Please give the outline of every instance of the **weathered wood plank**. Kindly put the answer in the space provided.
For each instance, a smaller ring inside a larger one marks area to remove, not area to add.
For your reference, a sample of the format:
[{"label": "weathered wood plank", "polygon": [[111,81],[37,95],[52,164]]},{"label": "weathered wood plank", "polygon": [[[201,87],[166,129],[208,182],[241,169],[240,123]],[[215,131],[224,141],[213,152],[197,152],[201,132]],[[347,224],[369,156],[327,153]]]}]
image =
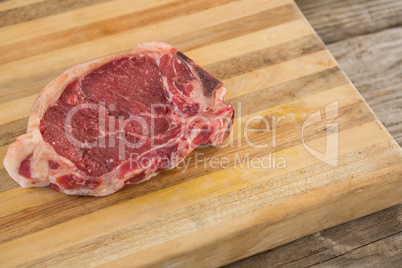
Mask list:
[{"label": "weathered wood plank", "polygon": [[364,0],[322,0],[318,1],[314,0],[296,0],[296,2],[306,17],[317,32],[323,41],[327,44],[350,37],[371,33],[392,27],[402,25],[402,1],[396,0],[372,0],[368,1]]},{"label": "weathered wood plank", "polygon": [[352,38],[337,42],[329,45],[329,49],[345,72],[368,103],[375,113],[398,143],[402,147],[402,27],[397,27],[376,33]]},{"label": "weathered wood plank", "polygon": [[398,267],[402,256],[401,236],[402,224],[401,218],[402,214],[402,204],[364,217],[311,235],[252,257],[237,262],[227,266],[227,268],[266,267],[338,267],[351,265],[354,267]]}]

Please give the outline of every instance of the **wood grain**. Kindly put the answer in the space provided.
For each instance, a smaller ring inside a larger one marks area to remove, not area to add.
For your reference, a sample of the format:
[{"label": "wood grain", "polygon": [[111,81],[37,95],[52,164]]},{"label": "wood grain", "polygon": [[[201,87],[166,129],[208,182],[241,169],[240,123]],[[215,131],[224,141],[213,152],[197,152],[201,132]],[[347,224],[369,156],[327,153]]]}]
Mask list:
[{"label": "wood grain", "polygon": [[398,27],[367,35],[356,37],[327,46],[336,58],[364,98],[398,143],[402,147],[402,45],[402,27]]},{"label": "wood grain", "polygon": [[363,35],[402,25],[402,5],[401,1],[387,0],[372,0],[368,1],[364,0],[322,0],[318,1],[312,0],[297,0],[297,3],[301,8],[304,14],[325,43],[328,44],[355,36]]},{"label": "wood grain", "polygon": [[[46,189],[21,189],[0,166],[0,257],[4,267],[109,266],[219,266],[252,255],[312,233],[385,208],[401,202],[402,151],[373,113],[329,53],[292,1],[267,0],[241,1],[148,1],[142,5],[115,0],[62,10],[50,16],[43,16],[1,28],[0,33],[6,37],[0,46],[8,51],[0,60],[0,126],[0,156],[4,156],[6,148],[15,137],[23,133],[32,102],[43,86],[64,69],[74,64],[132,48],[136,43],[148,40],[160,40],[172,43],[223,81],[228,89],[227,100],[234,105],[238,115],[235,121],[232,146],[220,148],[199,148],[188,157],[188,167],[180,166],[138,186],[126,188],[115,194],[100,198],[71,197]],[[261,160],[269,154],[286,159],[286,167],[256,168],[236,165],[236,155],[247,155],[252,159]],[[330,144],[330,153],[323,159],[314,158],[305,148],[309,146],[319,151],[331,137],[338,137],[339,149]],[[338,103],[337,117],[326,120],[324,114],[313,113],[334,102]],[[224,167],[208,167],[206,158],[229,158],[229,165]],[[20,0],[15,9],[28,10],[30,5],[51,3],[46,1],[34,3]],[[322,162],[333,158],[337,151],[338,165],[334,168]],[[244,135],[243,130],[247,124],[259,130]],[[267,149],[250,146],[250,142],[254,144],[270,143]],[[316,119],[316,123],[304,128],[306,118]],[[263,124],[274,117],[283,119],[275,123]],[[124,11],[117,3],[126,3]],[[328,123],[337,124],[337,128],[328,127]],[[258,115],[258,120],[248,121]],[[74,20],[81,15],[83,20]]]}]

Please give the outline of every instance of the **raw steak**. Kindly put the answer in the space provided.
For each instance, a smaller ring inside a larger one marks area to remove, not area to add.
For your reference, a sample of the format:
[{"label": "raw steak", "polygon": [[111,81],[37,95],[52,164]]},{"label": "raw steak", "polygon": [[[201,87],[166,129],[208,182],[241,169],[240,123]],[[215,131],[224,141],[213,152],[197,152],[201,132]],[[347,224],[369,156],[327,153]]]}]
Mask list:
[{"label": "raw steak", "polygon": [[232,105],[224,103],[225,90],[223,84],[182,53],[166,43],[143,43],[131,52],[118,54],[75,66],[63,73],[44,88],[33,105],[28,125],[27,134],[22,135],[9,147],[4,164],[10,176],[23,187],[39,187],[44,186],[72,195],[86,195],[101,196],[113,193],[127,185],[138,184],[151,178],[160,172],[173,168],[181,162],[193,149],[202,144],[217,145],[222,144],[229,133],[233,121],[234,111]]}]

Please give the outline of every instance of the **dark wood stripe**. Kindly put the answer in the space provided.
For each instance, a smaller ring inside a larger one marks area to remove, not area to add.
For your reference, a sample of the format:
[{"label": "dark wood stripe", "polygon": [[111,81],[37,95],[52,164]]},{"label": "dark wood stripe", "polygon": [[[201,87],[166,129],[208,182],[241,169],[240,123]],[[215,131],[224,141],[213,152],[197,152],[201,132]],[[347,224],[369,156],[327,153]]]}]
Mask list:
[{"label": "dark wood stripe", "polygon": [[[210,168],[204,169],[203,167],[195,168],[194,157],[194,151],[190,156],[190,162],[188,170],[182,173],[180,168],[161,173],[156,177],[146,182],[136,186],[126,188],[115,194],[100,198],[92,197],[78,197],[64,196],[56,200],[23,210],[0,218],[0,244],[38,231],[109,206],[120,203],[149,194],[156,191],[164,189],[219,170]],[[301,132],[302,123],[290,123],[277,129],[277,145],[275,148],[261,149],[255,149],[244,151],[250,153],[250,158],[265,156],[270,152],[273,153],[301,144]],[[366,123],[371,122],[375,119],[372,114],[367,112],[367,106],[363,101],[355,104],[341,108],[339,111],[339,117],[337,121],[339,124],[339,132]],[[207,148],[197,149],[196,152],[204,155],[201,157],[229,157],[233,162],[234,154],[239,151],[236,145],[232,148]],[[306,142],[326,136],[326,122],[313,125],[304,133]],[[249,136],[250,140],[255,144],[261,144],[271,139],[271,133],[258,133]],[[243,148],[246,147],[244,138],[242,140]]]},{"label": "dark wood stripe", "polygon": [[[5,169],[5,168],[1,169],[0,170],[0,192],[4,192],[15,188],[20,187],[18,183],[13,180],[9,175]],[[3,159],[0,160],[1,161],[3,161]]]},{"label": "dark wood stripe", "polygon": [[25,133],[26,133],[28,121],[28,118],[24,118],[13,122],[2,125],[1,124],[0,133],[0,147],[8,145],[14,142],[17,136],[21,135]]},{"label": "dark wood stripe", "polygon": [[[51,51],[85,42],[99,38],[115,34],[128,30],[146,26],[170,19],[199,12],[208,9],[231,2],[232,0],[212,0],[208,1],[202,0],[195,0],[191,1],[183,0],[166,4],[155,7],[100,21],[42,36],[7,45],[2,47],[4,53],[0,59],[0,64],[9,62]],[[156,36],[155,41],[158,39]]]},{"label": "dark wood stripe", "polygon": [[258,51],[235,57],[229,59],[215,64],[205,66],[204,68],[219,79],[223,80],[265,67],[301,57],[325,49],[325,47],[322,42],[313,35],[309,35],[299,39],[293,40],[270,47],[265,48]]},{"label": "dark wood stripe", "polygon": [[76,9],[101,3],[111,0],[48,0],[46,1],[40,2],[8,10],[2,11],[0,13],[0,27],[10,26],[11,25],[45,17],[69,11]]},{"label": "dark wood stripe", "polygon": [[0,84],[0,104],[3,103],[19,99],[39,93],[43,88],[55,78],[61,74],[65,69],[70,67],[62,67],[64,68],[59,68],[43,73],[10,81],[2,84]]}]

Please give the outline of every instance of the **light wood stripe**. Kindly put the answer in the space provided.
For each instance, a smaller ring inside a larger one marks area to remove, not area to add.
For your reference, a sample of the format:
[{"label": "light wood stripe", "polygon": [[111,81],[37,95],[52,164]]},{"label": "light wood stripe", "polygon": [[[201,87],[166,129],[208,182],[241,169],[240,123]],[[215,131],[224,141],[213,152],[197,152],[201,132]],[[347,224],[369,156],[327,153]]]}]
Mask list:
[{"label": "light wood stripe", "polygon": [[[30,259],[37,259],[44,256],[44,252],[51,254],[63,249],[89,241],[131,226],[131,230],[136,230],[135,225],[152,218],[156,218],[160,215],[175,211],[191,205],[196,200],[189,198],[195,193],[191,192],[196,189],[200,192],[196,195],[210,199],[214,196],[220,196],[228,191],[233,192],[233,188],[228,188],[224,186],[223,180],[227,180],[226,176],[215,176],[209,174],[204,177],[200,177],[184,183],[179,186],[173,186],[157,192],[158,194],[153,193],[124,203],[103,209],[98,211],[17,239],[0,245],[0,251],[4,265],[19,265]],[[354,133],[359,132],[363,129],[359,126],[339,133],[341,142],[348,145],[343,148],[352,151],[362,149],[357,147],[362,145],[358,140],[377,143],[383,141],[371,135],[372,131],[377,129],[380,134],[381,131],[375,123],[368,123],[363,127],[364,133],[369,133],[368,137],[357,137]],[[266,181],[266,177],[257,176],[245,181],[241,179],[243,174],[242,172],[230,172],[232,184],[236,179],[240,183],[248,185],[257,183],[260,179]],[[307,153],[302,157],[296,156],[295,162],[309,164],[308,160],[317,161]],[[208,188],[202,186],[207,178],[211,176],[214,187],[208,187],[215,190],[212,192],[208,192]],[[385,152],[384,158],[382,163],[386,165],[396,161],[395,159],[389,159],[389,152]],[[132,248],[125,250],[138,250],[138,247],[147,247],[148,243],[131,244]],[[42,241],[34,248],[28,243],[24,241]],[[25,254],[13,255],[17,253],[11,249],[18,247]],[[81,226],[82,232],[78,233],[74,230],[76,225]],[[95,219],[108,218],[108,221],[100,222]],[[156,206],[156,204],[164,202],[164,206]],[[145,224],[141,224],[144,228],[151,225]],[[53,244],[54,240],[58,241],[58,245]],[[220,192],[216,187],[224,188]],[[290,158],[293,153],[286,153]],[[132,214],[126,212],[128,211],[136,211]],[[207,191],[208,195],[201,193]],[[226,169],[221,172],[229,172]],[[180,199],[183,202],[175,202]],[[296,185],[295,188],[299,187],[301,185]],[[198,204],[202,200],[197,200]],[[114,216],[119,214],[119,218]],[[194,226],[187,229],[191,230]],[[371,159],[363,159],[366,161]],[[96,221],[96,225],[92,224]]]},{"label": "light wood stripe", "polygon": [[[16,120],[19,120],[27,117],[29,114],[34,101],[36,99],[37,95],[33,95],[35,96],[29,96],[24,98],[18,99],[5,103],[1,104],[0,109],[2,111],[0,114],[0,125],[6,124]],[[21,107],[21,109],[15,109],[15,107]]]},{"label": "light wood stripe", "polygon": [[29,207],[37,206],[48,202],[52,202],[56,199],[61,197],[62,194],[54,191],[50,191],[44,188],[34,189],[28,189],[18,188],[13,190],[2,193],[1,198],[2,202],[0,204],[0,217],[3,217],[7,215],[21,211]]}]

